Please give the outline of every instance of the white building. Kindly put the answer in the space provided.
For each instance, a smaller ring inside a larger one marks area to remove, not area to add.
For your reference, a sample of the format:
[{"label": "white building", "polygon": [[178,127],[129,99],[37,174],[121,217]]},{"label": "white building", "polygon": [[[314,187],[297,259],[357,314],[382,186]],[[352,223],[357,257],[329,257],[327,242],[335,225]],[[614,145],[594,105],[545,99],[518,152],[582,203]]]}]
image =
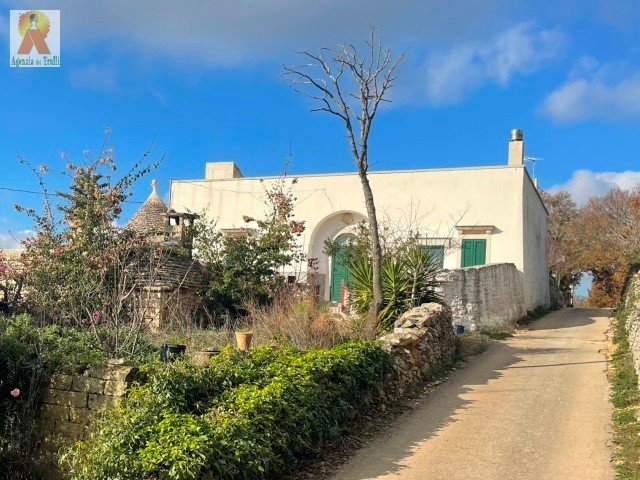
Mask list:
[{"label": "white building", "polygon": [[[549,304],[549,291],[547,257],[547,213],[537,189],[524,166],[524,144],[521,130],[513,130],[509,144],[507,164],[481,167],[405,170],[370,172],[369,177],[375,200],[379,219],[396,225],[417,227],[427,244],[441,252],[443,267],[449,269],[493,263],[513,263],[522,274],[523,288],[526,309]],[[325,240],[343,238],[367,217],[359,178],[356,173],[334,173],[317,175],[299,175],[293,191],[296,197],[295,218],[306,222],[306,231],[300,239],[309,257],[318,259],[316,265],[322,295],[327,299],[336,299],[343,271],[323,253]],[[265,211],[264,196],[265,182],[273,181],[279,177],[245,178],[234,162],[206,163],[205,178],[196,180],[171,180],[170,203],[175,211],[205,212],[210,218],[216,218],[221,229],[235,229],[247,227],[242,216],[261,217]],[[296,266],[305,273],[306,265]]]}]

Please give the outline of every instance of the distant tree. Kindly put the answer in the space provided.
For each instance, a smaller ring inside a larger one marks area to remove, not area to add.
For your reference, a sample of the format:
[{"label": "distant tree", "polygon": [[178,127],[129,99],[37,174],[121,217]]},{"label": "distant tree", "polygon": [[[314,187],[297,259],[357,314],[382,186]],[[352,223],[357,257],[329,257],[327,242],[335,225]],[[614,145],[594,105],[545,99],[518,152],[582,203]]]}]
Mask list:
[{"label": "distant tree", "polygon": [[582,272],[578,264],[577,246],[578,240],[573,224],[578,216],[578,209],[569,192],[561,191],[552,195],[541,190],[542,197],[549,214],[548,239],[548,260],[550,273],[558,289],[566,295],[579,280]]},{"label": "distant tree", "polygon": [[595,306],[612,306],[619,298],[629,264],[640,262],[640,188],[630,191],[614,188],[602,197],[592,197],[580,210],[572,226],[575,238],[577,238],[576,248],[577,262],[581,269],[591,271],[594,278],[588,304]]},{"label": "distant tree", "polygon": [[373,194],[367,174],[369,169],[369,140],[374,119],[381,103],[389,101],[388,96],[389,91],[395,84],[397,67],[404,58],[404,54],[394,58],[388,48],[382,45],[373,27],[367,45],[366,53],[362,57],[354,45],[340,44],[333,48],[320,48],[315,52],[303,51],[298,53],[306,60],[301,66],[284,67],[285,75],[294,87],[296,91],[312,99],[318,105],[311,110],[325,112],[338,118],[344,126],[351,154],[355,161],[362,186],[367,212],[371,238],[371,262],[373,282],[373,296],[369,310],[369,325],[372,336],[383,302],[382,279],[382,257],[377,216]]}]

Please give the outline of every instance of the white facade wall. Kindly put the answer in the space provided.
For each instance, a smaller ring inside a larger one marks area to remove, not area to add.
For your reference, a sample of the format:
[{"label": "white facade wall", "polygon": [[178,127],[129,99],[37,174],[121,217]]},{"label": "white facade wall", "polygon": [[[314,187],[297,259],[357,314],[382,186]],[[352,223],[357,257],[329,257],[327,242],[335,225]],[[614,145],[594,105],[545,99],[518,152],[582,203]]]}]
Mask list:
[{"label": "white facade wall", "polygon": [[525,305],[528,311],[540,305],[547,306],[551,304],[549,285],[549,273],[547,255],[548,214],[535,187],[524,170],[526,178],[523,183],[524,192],[523,215],[524,256],[522,271],[526,272],[523,278],[524,283]]},{"label": "white facade wall", "polygon": [[[512,263],[525,277],[525,295],[529,302],[548,302],[548,282],[543,286],[539,280],[542,271],[547,269],[546,238],[546,213],[534,189],[533,196],[525,183],[531,183],[523,166],[486,167],[380,172],[371,172],[369,176],[380,221],[387,221],[395,227],[416,229],[433,243],[445,243],[444,269],[461,267],[461,239],[466,238],[487,238],[486,263]],[[327,297],[331,260],[323,254],[324,240],[354,228],[356,223],[367,217],[359,177],[354,173],[298,176],[294,191],[296,197],[295,218],[306,221],[306,230],[300,240],[309,257],[318,258],[317,267]],[[207,217],[218,220],[219,228],[246,227],[242,216],[262,217],[267,209],[264,200],[265,183],[274,182],[274,178],[239,178],[188,180],[174,180],[171,184],[171,207],[177,211],[206,212]],[[493,232],[466,233],[455,226],[494,226]],[[525,255],[525,244],[540,247]],[[306,265],[298,265],[295,270],[306,272]]]}]

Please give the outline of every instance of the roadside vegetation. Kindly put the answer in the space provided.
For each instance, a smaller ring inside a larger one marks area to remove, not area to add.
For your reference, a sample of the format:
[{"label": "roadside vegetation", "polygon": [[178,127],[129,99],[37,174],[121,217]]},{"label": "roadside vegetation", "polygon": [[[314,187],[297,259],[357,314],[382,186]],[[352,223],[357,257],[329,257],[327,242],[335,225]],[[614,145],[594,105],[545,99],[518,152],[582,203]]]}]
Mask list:
[{"label": "roadside vegetation", "polygon": [[157,478],[176,479],[214,478],[227,479],[239,478],[254,479],[291,470],[299,456],[321,448],[323,444],[341,435],[343,422],[360,407],[366,394],[380,382],[390,367],[389,356],[374,344],[346,342],[329,349],[311,349],[305,352],[289,348],[274,349],[266,347],[254,349],[248,356],[228,349],[201,368],[186,362],[150,368],[148,382],[133,391],[121,405],[95,424],[88,440],[77,445],[63,458],[70,468],[72,479],[84,480]]},{"label": "roadside vegetation", "polygon": [[75,365],[83,367],[106,361],[107,356],[97,345],[92,336],[74,329],[51,325],[40,327],[27,315],[19,315],[12,318],[0,319],[0,463],[3,473],[12,474],[19,472],[26,478],[31,478],[31,469],[34,465],[35,429],[37,406],[49,375],[58,371],[62,368]]},{"label": "roadside vegetation", "polygon": [[613,418],[615,453],[615,461],[618,478],[633,480],[640,478],[640,422],[638,422],[638,415],[640,411],[640,391],[638,387],[638,378],[635,372],[626,324],[629,313],[623,308],[619,308],[612,324],[612,334],[613,350],[610,355],[609,368],[609,378],[611,386],[611,399],[614,409]]}]

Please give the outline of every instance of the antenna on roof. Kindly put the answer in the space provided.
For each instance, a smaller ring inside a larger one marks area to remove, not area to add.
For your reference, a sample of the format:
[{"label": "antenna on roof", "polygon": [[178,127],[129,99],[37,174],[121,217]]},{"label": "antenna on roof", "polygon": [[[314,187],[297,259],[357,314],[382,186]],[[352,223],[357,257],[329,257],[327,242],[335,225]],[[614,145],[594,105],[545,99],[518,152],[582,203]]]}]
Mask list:
[{"label": "antenna on roof", "polygon": [[536,176],[536,165],[538,161],[543,160],[543,158],[525,156],[524,159],[525,162],[530,162],[533,164],[532,171],[533,181],[536,188],[538,188],[538,180]]}]

